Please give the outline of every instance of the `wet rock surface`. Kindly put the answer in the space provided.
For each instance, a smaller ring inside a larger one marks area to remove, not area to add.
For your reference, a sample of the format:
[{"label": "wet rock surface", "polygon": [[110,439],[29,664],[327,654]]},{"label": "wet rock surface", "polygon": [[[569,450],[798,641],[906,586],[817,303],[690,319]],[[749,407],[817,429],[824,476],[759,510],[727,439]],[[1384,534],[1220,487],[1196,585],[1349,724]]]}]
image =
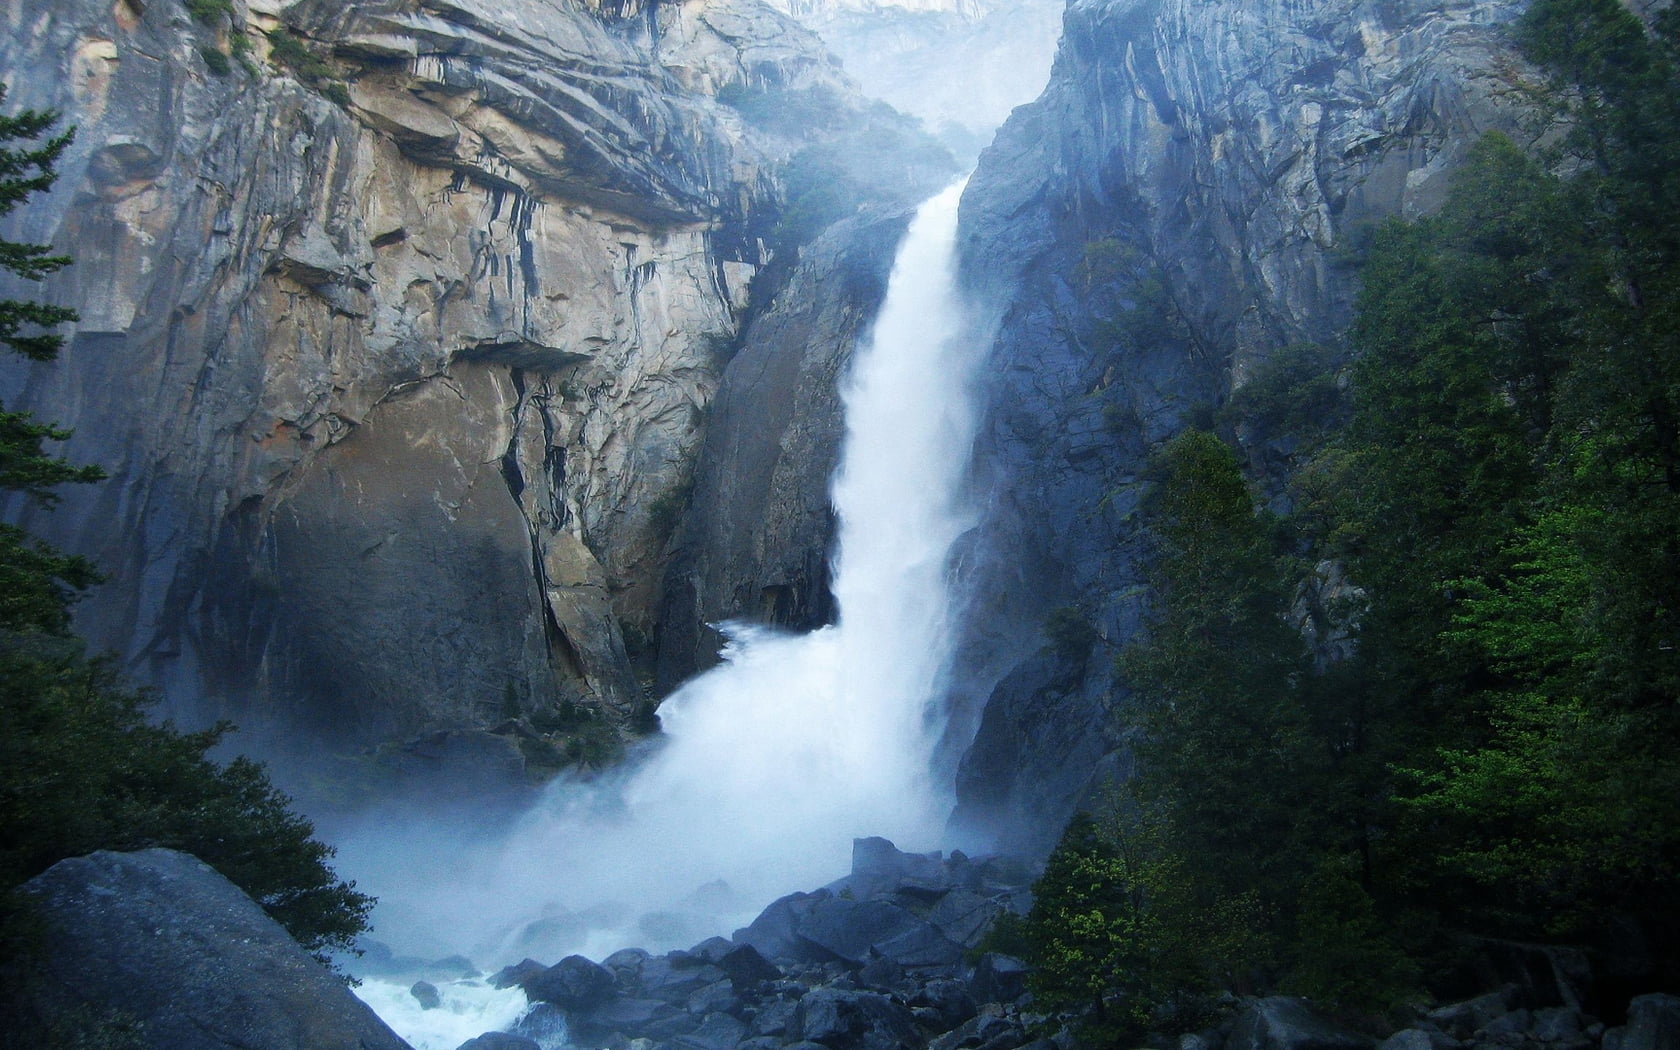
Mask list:
[{"label": "wet rock surface", "polygon": [[187,854],[157,849],[133,853],[103,852],[60,862],[25,885],[24,892],[45,928],[41,955],[29,965],[29,994],[42,1017],[118,1017],[135,1022],[145,1046],[166,1050],[404,1050],[408,1046],[347,989],[341,980],[302,948],[248,896],[208,866]]}]

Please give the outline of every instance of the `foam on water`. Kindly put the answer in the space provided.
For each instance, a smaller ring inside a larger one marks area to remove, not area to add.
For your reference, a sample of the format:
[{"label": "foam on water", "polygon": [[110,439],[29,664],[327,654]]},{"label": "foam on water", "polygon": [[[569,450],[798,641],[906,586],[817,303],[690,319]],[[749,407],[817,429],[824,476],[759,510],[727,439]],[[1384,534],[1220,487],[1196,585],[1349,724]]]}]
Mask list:
[{"label": "foam on water", "polygon": [[[413,984],[368,977],[355,989],[355,993],[416,1050],[456,1050],[461,1044],[487,1032],[511,1030],[529,1007],[525,994],[517,987],[501,991],[480,980],[439,982],[435,984],[440,996],[440,1006],[425,1010],[410,990]],[[544,1050],[558,1050],[566,1044],[562,1034],[537,1040]]]}]

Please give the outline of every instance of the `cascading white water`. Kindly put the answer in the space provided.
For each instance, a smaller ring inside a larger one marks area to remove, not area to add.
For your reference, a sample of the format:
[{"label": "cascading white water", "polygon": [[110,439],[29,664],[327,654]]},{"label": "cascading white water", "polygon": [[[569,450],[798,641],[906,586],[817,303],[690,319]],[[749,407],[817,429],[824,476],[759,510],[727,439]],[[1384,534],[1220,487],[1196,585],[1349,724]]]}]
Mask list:
[{"label": "cascading white water", "polygon": [[[959,184],[922,206],[900,249],[872,338],[858,350],[844,395],[846,438],[832,493],[840,524],[834,584],[839,622],[801,637],[735,625],[723,664],[685,686],[660,709],[668,742],[622,782],[608,787],[562,783],[495,849],[478,846],[431,860],[449,873],[444,877],[411,849],[394,844],[409,877],[366,881],[384,897],[376,933],[390,940],[422,930],[436,935],[397,946],[415,953],[472,950],[482,963],[502,964],[530,954],[578,951],[595,956],[632,944],[656,950],[685,946],[744,922],[779,894],[813,887],[845,873],[854,836],[885,835],[906,848],[935,848],[950,805],[943,786],[930,782],[931,753],[939,731],[930,710],[949,649],[947,560],[953,543],[973,522],[961,492],[976,426],[969,391],[978,351],[965,339],[953,272]],[[367,859],[347,848],[347,869]]]}]

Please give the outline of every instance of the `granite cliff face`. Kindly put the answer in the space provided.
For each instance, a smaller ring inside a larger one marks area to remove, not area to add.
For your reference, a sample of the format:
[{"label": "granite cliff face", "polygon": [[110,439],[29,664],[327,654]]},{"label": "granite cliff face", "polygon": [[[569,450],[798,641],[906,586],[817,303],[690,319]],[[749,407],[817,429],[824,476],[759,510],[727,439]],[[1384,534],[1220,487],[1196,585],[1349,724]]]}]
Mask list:
[{"label": "granite cliff face", "polygon": [[713,662],[724,641],[714,625],[739,618],[805,631],[832,621],[834,611],[828,576],[836,526],[828,492],[844,429],[839,389],[852,352],[881,302],[895,251],[908,223],[908,213],[892,212],[841,223],[805,251],[777,304],[753,320],[713,402],[707,436],[698,464],[692,510],[681,534],[666,586],[661,622],[658,681],[666,689]]},{"label": "granite cliff face", "polygon": [[77,626],[98,646],[112,646],[190,722],[231,715],[248,729],[308,725],[353,742],[579,708],[620,725],[646,701],[627,657],[622,622],[647,630],[656,614],[664,550],[692,480],[705,415],[783,202],[779,165],[805,142],[754,129],[713,97],[725,85],[821,93],[843,112],[863,104],[814,36],[752,0],[701,0],[653,5],[556,0],[250,0],[204,24],[177,0],[20,0],[0,13],[0,67],[15,105],[59,109],[79,129],[54,193],[32,205],[9,235],[53,243],[77,258],[48,293],[82,313],[60,362],[0,375],[5,403],[75,427],[70,456],[105,467],[112,480],[67,497],[51,515],[13,508],[37,534],[95,558],[112,579],[82,604]]},{"label": "granite cliff face", "polygon": [[[1518,0],[1259,0],[1073,0],[1050,87],[1038,102],[1017,112],[982,158],[964,201],[966,268],[977,295],[995,304],[1001,318],[989,415],[979,455],[993,494],[974,579],[967,679],[956,690],[957,725],[976,727],[958,776],[962,821],[1002,831],[1013,844],[1046,848],[1099,770],[1124,764],[1123,695],[1113,680],[1112,657],[1138,629],[1142,607],[1137,476],[1150,448],[1218,405],[1271,351],[1296,342],[1335,346],[1349,315],[1354,277],[1340,250],[1364,227],[1388,216],[1425,213],[1441,200],[1449,174],[1476,136],[1497,129],[1524,138],[1520,89],[1528,76],[1502,30],[1524,7]],[[1087,654],[1056,656],[1039,627],[1058,608],[1091,624],[1098,638]]]}]

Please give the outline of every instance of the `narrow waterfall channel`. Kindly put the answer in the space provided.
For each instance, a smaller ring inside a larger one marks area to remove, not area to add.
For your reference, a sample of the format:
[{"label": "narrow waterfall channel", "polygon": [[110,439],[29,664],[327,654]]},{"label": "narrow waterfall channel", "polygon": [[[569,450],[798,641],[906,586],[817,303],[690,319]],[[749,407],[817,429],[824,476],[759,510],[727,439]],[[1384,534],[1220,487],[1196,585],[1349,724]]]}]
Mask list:
[{"label": "narrow waterfall channel", "polygon": [[[734,624],[723,664],[687,684],[661,707],[664,746],[616,783],[558,782],[507,839],[445,857],[407,857],[408,878],[367,887],[383,897],[374,934],[404,952],[434,956],[463,952],[492,969],[530,955],[550,962],[571,951],[597,958],[628,945],[664,951],[730,932],[784,893],[814,888],[848,872],[853,837],[880,834],[911,850],[938,849],[949,806],[948,786],[931,782],[931,753],[942,728],[936,706],[940,676],[950,652],[948,559],[953,544],[975,519],[962,494],[976,425],[970,390],[980,350],[967,338],[955,283],[954,250],[961,183],[922,205],[899,250],[873,336],[858,348],[844,393],[846,434],[831,494],[840,520],[834,582],[839,622],[803,636]],[[363,997],[388,1008],[381,982],[370,981]],[[417,1047],[427,1040],[386,1015]]]}]

